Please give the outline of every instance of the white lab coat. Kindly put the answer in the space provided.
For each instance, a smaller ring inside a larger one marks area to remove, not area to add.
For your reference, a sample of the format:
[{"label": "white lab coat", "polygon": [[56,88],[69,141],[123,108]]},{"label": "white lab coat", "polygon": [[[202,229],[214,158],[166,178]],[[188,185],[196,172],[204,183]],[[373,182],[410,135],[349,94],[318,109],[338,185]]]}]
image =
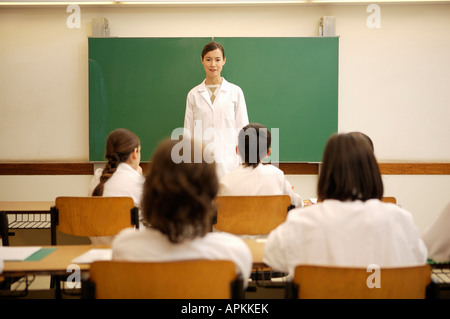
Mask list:
[{"label": "white lab coat", "polygon": [[236,265],[237,273],[242,274],[245,286],[248,284],[246,279],[250,278],[253,263],[252,254],[250,250],[243,240],[231,234],[225,233],[208,233],[202,237],[198,237],[192,240],[188,240],[176,244],[169,241],[166,235],[162,234],[159,230],[151,228],[147,228],[141,231],[136,231],[133,229],[125,229],[118,234],[112,243],[113,260],[160,262],[201,259],[216,260],[232,260]]},{"label": "white lab coat", "polygon": [[265,247],[264,262],[275,269],[292,274],[296,265],[307,264],[367,267],[371,264],[376,264],[382,267],[410,266],[427,263],[427,250],[410,213],[395,204],[382,202],[376,199],[365,201],[348,201],[328,200],[308,207],[291,210],[288,214],[287,220],[269,234]]},{"label": "white lab coat", "polygon": [[[112,176],[106,181],[104,186],[103,197],[132,197],[135,205],[139,206],[141,199],[145,179],[143,175],[126,163],[120,163]],[[103,169],[100,168],[95,171],[93,179],[91,181],[89,188],[89,195],[91,196],[95,188],[99,183]],[[91,242],[98,245],[103,244],[110,245],[114,236],[103,236],[101,237],[91,237]],[[139,226],[140,228],[144,227],[142,221]]]},{"label": "white lab coat", "polygon": [[293,190],[291,185],[285,176],[283,171],[273,165],[261,163],[255,167],[241,165],[223,177],[220,182],[219,195],[228,196],[244,196],[267,195],[289,195],[291,199],[291,204],[299,207],[303,206],[302,198]]},{"label": "white lab coat", "polygon": [[236,153],[237,138],[240,130],[249,123],[246,104],[243,92],[241,88],[223,79],[220,89],[215,94],[215,99],[213,104],[211,102],[209,93],[204,80],[202,83],[190,90],[187,96],[184,126],[184,133],[189,137],[196,139],[200,137],[206,147],[206,151],[214,157],[218,167],[218,174],[220,178],[239,165],[239,158]]},{"label": "white lab coat", "polygon": [[[103,197],[118,197],[123,196],[132,197],[136,206],[139,206],[143,190],[143,186],[145,179],[143,175],[128,164],[123,162],[119,164],[115,172],[106,182],[104,186]],[[95,188],[99,183],[103,169],[99,167],[95,172],[93,179],[91,181],[89,188],[89,194],[91,195]]]},{"label": "white lab coat", "polygon": [[428,257],[436,262],[450,262],[450,233],[449,229],[450,225],[450,201],[443,210],[438,216],[435,221],[424,230],[422,237],[428,249]]}]

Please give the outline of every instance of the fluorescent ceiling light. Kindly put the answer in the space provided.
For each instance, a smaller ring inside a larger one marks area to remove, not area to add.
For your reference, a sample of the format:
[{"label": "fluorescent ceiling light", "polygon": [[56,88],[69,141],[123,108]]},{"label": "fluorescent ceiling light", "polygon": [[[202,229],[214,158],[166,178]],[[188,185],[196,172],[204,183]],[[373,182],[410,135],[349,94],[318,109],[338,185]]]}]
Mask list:
[{"label": "fluorescent ceiling light", "polygon": [[35,6],[58,5],[68,5],[72,4],[83,5],[222,5],[269,4],[313,4],[321,4],[366,3],[437,3],[450,2],[450,0],[157,0],[153,1],[137,0],[93,1],[84,0],[78,1],[66,1],[48,0],[46,1],[30,0],[6,1],[0,0],[0,6],[10,6],[31,5]]},{"label": "fluorescent ceiling light", "polygon": [[118,3],[115,1],[90,1],[86,0],[78,1],[41,1],[43,0],[37,1],[30,0],[26,1],[21,0],[17,1],[0,1],[0,6],[7,6],[5,5],[13,6],[22,6],[31,5],[35,6],[58,5],[68,5],[72,4],[83,5],[103,5],[107,4],[112,5]]}]

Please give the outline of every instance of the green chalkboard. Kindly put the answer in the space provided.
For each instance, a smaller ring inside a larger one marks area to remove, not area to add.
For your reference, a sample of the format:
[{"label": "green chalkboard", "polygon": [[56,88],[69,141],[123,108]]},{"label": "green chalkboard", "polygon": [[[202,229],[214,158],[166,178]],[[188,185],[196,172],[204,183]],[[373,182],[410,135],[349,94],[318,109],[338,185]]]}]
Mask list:
[{"label": "green chalkboard", "polygon": [[[242,88],[245,96],[250,122],[258,122],[267,126],[273,133],[273,159],[282,162],[320,162],[325,144],[329,136],[337,131],[338,97],[338,37],[289,37],[283,38],[214,38],[224,46],[227,61],[222,72],[223,77]],[[186,97],[189,90],[203,81],[205,75],[200,57],[202,48],[212,38],[89,38],[89,161],[104,161],[105,142],[110,131],[122,126],[133,131],[140,137],[142,146],[142,161],[149,161],[158,142],[163,138],[170,137],[174,129],[183,127]]]}]

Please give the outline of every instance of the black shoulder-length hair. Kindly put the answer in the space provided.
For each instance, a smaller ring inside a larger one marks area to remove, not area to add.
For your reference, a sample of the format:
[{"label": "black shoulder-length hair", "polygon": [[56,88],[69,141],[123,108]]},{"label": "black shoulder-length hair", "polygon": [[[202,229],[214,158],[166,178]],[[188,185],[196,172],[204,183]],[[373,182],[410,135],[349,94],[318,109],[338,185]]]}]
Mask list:
[{"label": "black shoulder-length hair", "polygon": [[238,135],[238,147],[239,153],[243,161],[243,166],[250,166],[254,168],[267,156],[268,152],[271,147],[271,134],[267,127],[261,124],[257,123],[250,123],[241,129]]},{"label": "black shoulder-length hair", "polygon": [[202,51],[201,55],[202,61],[204,57],[208,52],[218,49],[222,52],[222,57],[225,58],[225,51],[223,47],[220,43],[213,41],[211,41],[211,42],[205,45]]}]

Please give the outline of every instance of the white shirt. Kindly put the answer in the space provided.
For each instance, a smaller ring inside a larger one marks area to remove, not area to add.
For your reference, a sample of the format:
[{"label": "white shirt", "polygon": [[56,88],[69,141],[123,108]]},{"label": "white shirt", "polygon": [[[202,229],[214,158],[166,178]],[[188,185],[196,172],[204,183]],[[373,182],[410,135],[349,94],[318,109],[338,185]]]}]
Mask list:
[{"label": "white shirt", "polygon": [[433,223],[426,228],[423,233],[422,237],[428,249],[428,254],[429,258],[436,262],[450,262],[450,233],[449,229],[450,223],[450,201]]},{"label": "white shirt", "polygon": [[223,177],[220,182],[219,195],[228,196],[245,196],[268,195],[289,195],[291,198],[291,204],[295,206],[303,206],[302,198],[298,194],[294,192],[291,185],[285,176],[283,171],[273,165],[260,163],[255,167],[241,165]]},{"label": "white shirt", "polygon": [[265,247],[264,262],[275,269],[292,274],[296,265],[307,264],[365,267],[375,263],[381,267],[409,266],[427,263],[427,250],[414,223],[412,216],[409,212],[392,203],[384,203],[376,199],[365,201],[346,201],[328,200],[308,207],[291,210],[288,214],[287,220],[269,234]]},{"label": "white shirt", "polygon": [[243,240],[231,234],[223,233],[207,233],[205,236],[175,244],[170,242],[167,237],[158,230],[151,228],[147,228],[141,231],[136,231],[133,229],[125,229],[118,234],[112,244],[113,256],[113,260],[146,261],[159,262],[185,260],[201,259],[216,260],[232,260],[236,265],[237,273],[242,275],[244,281],[244,285],[247,285],[247,280],[250,276],[252,268],[252,255],[250,250]]},{"label": "white shirt", "polygon": [[[135,205],[139,206],[141,199],[143,189],[143,185],[145,180],[144,176],[139,172],[126,163],[122,162],[118,166],[113,175],[105,182],[103,194],[104,197],[118,197],[123,196],[132,197]],[[91,196],[95,188],[99,184],[103,169],[99,167],[95,172],[93,179],[91,181],[89,188],[89,193]]]},{"label": "white shirt", "polygon": [[[143,190],[143,186],[145,179],[143,175],[126,163],[121,162],[114,173],[105,183],[102,197],[132,197],[135,205],[139,207]],[[99,237],[90,237],[92,244],[97,245],[110,245],[114,236],[101,236]],[[89,188],[89,195],[91,196],[96,186],[99,184],[103,169],[99,168],[95,172],[93,179],[91,181]],[[139,224],[140,229],[145,226],[141,223]]]},{"label": "white shirt", "polygon": [[240,130],[249,123],[246,104],[242,89],[236,85],[228,82],[223,78],[220,88],[216,90],[214,103],[211,102],[210,95],[204,80],[202,83],[190,90],[187,96],[184,126],[185,134],[192,138],[202,138],[203,143],[207,146],[207,151],[213,155],[217,163],[219,178],[239,165],[239,158],[236,153],[237,138]]}]

